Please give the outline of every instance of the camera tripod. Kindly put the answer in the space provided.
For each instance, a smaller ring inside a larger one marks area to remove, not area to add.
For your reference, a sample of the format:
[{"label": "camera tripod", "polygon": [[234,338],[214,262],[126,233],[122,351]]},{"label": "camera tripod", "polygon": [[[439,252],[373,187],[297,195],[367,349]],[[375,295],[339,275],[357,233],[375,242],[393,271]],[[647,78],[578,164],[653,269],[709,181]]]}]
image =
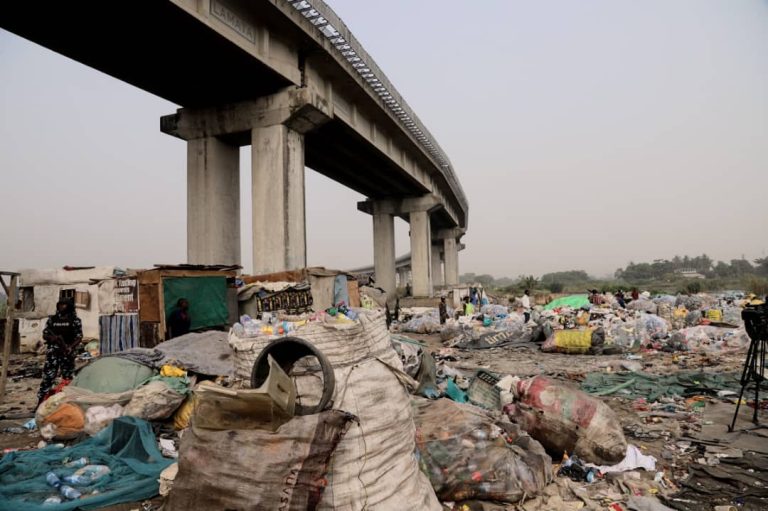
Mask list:
[{"label": "camera tripod", "polygon": [[739,411],[745,391],[750,384],[754,384],[755,391],[754,412],[752,420],[754,425],[741,431],[748,431],[763,428],[768,428],[768,425],[761,424],[758,420],[760,387],[765,380],[765,364],[768,351],[768,305],[747,306],[742,312],[746,330],[751,340],[740,381],[741,389],[732,422],[728,428],[728,432],[733,432],[738,416]]}]

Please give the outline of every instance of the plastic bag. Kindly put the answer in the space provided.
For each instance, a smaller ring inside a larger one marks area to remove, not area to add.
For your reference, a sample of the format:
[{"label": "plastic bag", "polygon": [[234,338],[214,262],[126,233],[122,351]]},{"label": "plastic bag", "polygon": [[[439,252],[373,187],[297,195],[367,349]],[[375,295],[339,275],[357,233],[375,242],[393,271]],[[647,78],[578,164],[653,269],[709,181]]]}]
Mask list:
[{"label": "plastic bag", "polygon": [[188,427],[197,402],[197,398],[195,394],[190,394],[176,411],[174,415],[174,429],[178,431],[185,429]]},{"label": "plastic bag", "polygon": [[116,404],[108,407],[102,406],[93,406],[88,409],[85,414],[85,423],[84,430],[88,435],[93,436],[111,423],[116,418],[122,416],[123,412],[123,406]]},{"label": "plastic bag", "polygon": [[137,417],[147,420],[157,420],[169,418],[183,401],[185,396],[170,387],[165,381],[159,380],[154,380],[134,391],[132,400],[125,406],[124,415]]},{"label": "plastic bag", "polygon": [[437,333],[441,331],[442,327],[439,320],[439,316],[436,310],[425,313],[415,315],[409,320],[401,326],[400,330],[404,332],[418,333],[423,334]]},{"label": "plastic bag", "polygon": [[[41,434],[45,440],[58,439],[62,440],[75,438],[83,431],[85,424],[85,416],[83,410],[78,405],[65,402],[57,406],[49,413],[44,409],[42,413],[38,412],[36,419],[39,426]],[[52,405],[56,405],[55,401]]]},{"label": "plastic bag", "polygon": [[577,389],[571,388],[542,376],[537,376],[529,379],[516,381],[512,388],[516,401],[505,406],[504,411],[511,420],[519,425],[546,448],[558,457],[565,452],[574,453],[588,462],[599,464],[612,464],[621,461],[624,457],[627,445],[620,422],[611,408],[600,400]]},{"label": "plastic bag", "polygon": [[435,401],[413,400],[420,468],[429,478],[439,498],[445,501],[456,501],[474,499],[517,502],[526,496],[537,495],[552,479],[551,460],[540,444],[513,424],[496,422],[480,409],[473,406],[456,403],[447,399],[442,399]]},{"label": "plastic bag", "polygon": [[641,342],[646,342],[652,340],[657,340],[665,338],[668,334],[669,328],[668,322],[659,316],[652,314],[641,314],[635,324],[637,335],[640,338]]},{"label": "plastic bag", "polygon": [[578,354],[583,354],[588,352],[592,346],[592,341],[593,329],[589,328],[583,328],[581,329],[555,330],[553,335],[542,344],[541,350],[544,352],[556,352]]}]

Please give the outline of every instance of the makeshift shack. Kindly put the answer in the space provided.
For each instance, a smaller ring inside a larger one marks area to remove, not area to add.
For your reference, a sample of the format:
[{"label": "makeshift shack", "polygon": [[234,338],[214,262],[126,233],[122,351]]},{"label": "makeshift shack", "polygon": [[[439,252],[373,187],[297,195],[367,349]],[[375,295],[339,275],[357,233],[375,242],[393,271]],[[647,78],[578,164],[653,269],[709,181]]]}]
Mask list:
[{"label": "makeshift shack", "polygon": [[[56,310],[56,303],[61,299],[70,299],[74,302],[77,314],[82,323],[84,339],[99,339],[102,329],[102,324],[111,325],[116,314],[126,314],[135,316],[138,311],[138,298],[135,291],[135,278],[128,277],[125,271],[113,266],[104,267],[65,267],[58,269],[27,269],[20,272],[19,298],[20,306],[16,315],[18,319],[18,332],[21,352],[34,352],[41,344],[47,317],[54,314]],[[100,291],[105,282],[107,287],[113,291]],[[123,294],[132,287],[134,291]],[[113,289],[123,290],[117,292]]]},{"label": "makeshift shack", "polygon": [[167,339],[166,319],[180,298],[188,299],[190,305],[191,331],[225,326],[236,322],[238,317],[236,279],[239,266],[173,265],[156,265],[153,269],[137,271],[139,287],[139,298],[141,305],[139,313],[140,346],[145,347],[153,347]]},{"label": "makeshift shack", "polygon": [[[360,298],[357,279],[352,275],[338,270],[331,270],[320,267],[313,267],[304,269],[254,276],[241,277],[246,286],[238,295],[240,314],[255,315],[265,311],[278,310],[292,310],[299,311],[311,309],[317,311],[327,309],[343,301],[350,307],[360,307]],[[310,297],[306,297],[308,283],[311,303],[306,305]],[[280,286],[271,286],[266,283],[280,283]]]}]

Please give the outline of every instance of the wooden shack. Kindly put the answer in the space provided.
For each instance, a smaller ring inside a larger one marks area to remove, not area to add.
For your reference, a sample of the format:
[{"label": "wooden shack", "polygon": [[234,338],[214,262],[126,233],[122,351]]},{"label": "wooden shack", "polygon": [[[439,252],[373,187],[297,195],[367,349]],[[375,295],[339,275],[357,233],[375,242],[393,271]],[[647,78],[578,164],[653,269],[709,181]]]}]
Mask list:
[{"label": "wooden shack", "polygon": [[167,330],[166,319],[180,298],[186,298],[190,304],[191,330],[198,330],[225,327],[238,320],[236,279],[240,266],[180,265],[157,265],[152,269],[136,271],[139,284],[139,301],[141,305],[139,312],[140,332],[140,346],[145,347],[152,347],[167,339]]}]

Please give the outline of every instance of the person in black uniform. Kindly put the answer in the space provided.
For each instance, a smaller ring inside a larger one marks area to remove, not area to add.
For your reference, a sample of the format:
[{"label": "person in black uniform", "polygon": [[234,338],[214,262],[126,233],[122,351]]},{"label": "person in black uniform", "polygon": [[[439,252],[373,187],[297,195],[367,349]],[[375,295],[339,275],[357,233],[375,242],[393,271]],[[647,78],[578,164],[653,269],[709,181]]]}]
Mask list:
[{"label": "person in black uniform", "polygon": [[59,373],[64,380],[71,380],[74,374],[76,350],[82,339],[82,324],[75,311],[74,304],[71,300],[60,300],[56,307],[56,313],[48,318],[43,334],[46,345],[46,355],[42,379],[38,393],[38,405],[47,398]]}]

